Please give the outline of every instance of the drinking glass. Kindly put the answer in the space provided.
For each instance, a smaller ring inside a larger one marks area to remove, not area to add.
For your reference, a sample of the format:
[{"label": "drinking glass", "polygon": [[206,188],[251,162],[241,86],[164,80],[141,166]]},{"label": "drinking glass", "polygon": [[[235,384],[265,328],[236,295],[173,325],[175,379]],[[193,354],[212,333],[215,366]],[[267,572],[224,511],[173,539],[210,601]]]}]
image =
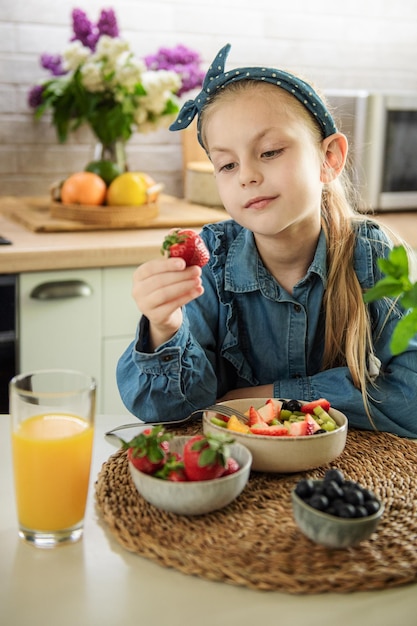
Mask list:
[{"label": "drinking glass", "polygon": [[10,382],[10,406],[14,479],[19,533],[20,537],[38,547],[51,547],[79,540],[82,536],[90,473],[93,443],[95,409],[96,383],[93,377],[77,371],[56,369],[36,371],[15,376]]}]

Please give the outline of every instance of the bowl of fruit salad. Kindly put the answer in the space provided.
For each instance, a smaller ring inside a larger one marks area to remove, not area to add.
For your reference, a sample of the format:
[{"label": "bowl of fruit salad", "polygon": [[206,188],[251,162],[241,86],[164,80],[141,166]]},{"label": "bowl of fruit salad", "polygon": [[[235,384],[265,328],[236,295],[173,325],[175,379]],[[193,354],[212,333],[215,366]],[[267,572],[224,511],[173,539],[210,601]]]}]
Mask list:
[{"label": "bowl of fruit salad", "polygon": [[300,480],[292,492],[293,516],[302,533],[314,542],[330,548],[340,549],[354,546],[370,538],[377,528],[384,511],[384,505],[373,492],[353,480],[347,480],[339,469],[333,468],[326,472],[322,480],[314,480],[307,478]]},{"label": "bowl of fruit salad", "polygon": [[246,420],[241,420],[235,416],[225,417],[211,409],[203,414],[203,432],[217,434],[225,432],[232,434],[236,441],[247,447],[253,456],[252,469],[256,471],[279,473],[290,473],[309,470],[322,466],[334,460],[343,452],[346,442],[348,423],[346,416],[331,406],[327,400],[322,398],[311,402],[304,402],[296,400],[280,400],[272,398],[245,398],[222,403],[245,414]]},{"label": "bowl of fruit salad", "polygon": [[238,497],[245,487],[249,478],[252,456],[249,450],[237,442],[228,433],[187,436],[174,436],[165,432],[161,426],[146,430],[129,442],[123,442],[123,447],[127,450],[130,474],[137,490],[147,502],[167,512],[188,516],[206,514],[225,507]]}]

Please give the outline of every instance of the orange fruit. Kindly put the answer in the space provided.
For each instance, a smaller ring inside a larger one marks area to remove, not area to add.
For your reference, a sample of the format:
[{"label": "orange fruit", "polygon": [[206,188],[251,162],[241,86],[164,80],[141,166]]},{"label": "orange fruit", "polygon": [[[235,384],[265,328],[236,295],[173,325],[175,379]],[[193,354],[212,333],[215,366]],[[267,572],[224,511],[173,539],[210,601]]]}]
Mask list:
[{"label": "orange fruit", "polygon": [[61,188],[61,201],[66,204],[102,205],[105,201],[107,188],[103,179],[98,175],[94,173],[85,171],[75,173],[68,177],[64,182]]}]

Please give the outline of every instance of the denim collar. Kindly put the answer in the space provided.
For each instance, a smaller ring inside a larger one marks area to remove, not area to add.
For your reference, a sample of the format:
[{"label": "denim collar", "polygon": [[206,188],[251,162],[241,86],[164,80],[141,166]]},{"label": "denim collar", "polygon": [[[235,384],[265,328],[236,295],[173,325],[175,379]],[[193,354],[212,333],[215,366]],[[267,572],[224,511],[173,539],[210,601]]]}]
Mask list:
[{"label": "denim collar", "polygon": [[[225,265],[224,284],[225,290],[237,293],[242,293],[260,290],[269,298],[276,299],[282,296],[282,289],[265,267],[259,255],[252,232],[243,228],[231,244],[227,254]],[[314,257],[305,277],[300,281],[299,285],[308,280],[313,272],[322,280],[324,288],[326,287],[327,264],[326,259],[327,246],[323,229],[320,234]]]}]

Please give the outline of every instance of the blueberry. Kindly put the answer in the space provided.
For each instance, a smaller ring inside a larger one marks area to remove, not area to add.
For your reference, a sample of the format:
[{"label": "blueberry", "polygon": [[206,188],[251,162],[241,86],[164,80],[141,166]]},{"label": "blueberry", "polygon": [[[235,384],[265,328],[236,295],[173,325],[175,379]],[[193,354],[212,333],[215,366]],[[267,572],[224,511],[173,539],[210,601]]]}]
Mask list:
[{"label": "blueberry", "polygon": [[349,503],[342,503],[338,510],[339,517],[346,518],[351,518],[355,517],[355,506]]},{"label": "blueberry", "polygon": [[364,505],[368,513],[368,515],[371,515],[375,513],[379,510],[380,506],[379,502],[376,500],[368,500],[366,501],[365,501]]},{"label": "blueberry", "polygon": [[343,491],[341,487],[336,481],[332,480],[330,481],[326,481],[324,484],[324,494],[330,499],[328,500],[333,500],[336,498],[343,498]]},{"label": "blueberry", "polygon": [[284,409],[292,412],[301,411],[301,405],[299,401],[294,399],[292,399],[283,403],[282,409],[283,407]]},{"label": "blueberry", "polygon": [[316,435],[325,433],[329,432],[323,429],[319,429],[312,434]]},{"label": "blueberry", "polygon": [[358,518],[363,517],[367,517],[369,514],[365,506],[361,505],[355,507],[355,513],[354,517]]},{"label": "blueberry", "polygon": [[344,481],[344,476],[342,471],[338,469],[334,468],[332,468],[325,473],[324,480],[326,482],[335,481],[338,485],[342,485]]},{"label": "blueberry", "polygon": [[314,493],[308,501],[309,505],[316,509],[321,511],[325,511],[327,508],[329,504],[329,500],[328,499],[325,495],[321,494]]},{"label": "blueberry", "polygon": [[300,498],[304,499],[308,498],[313,494],[314,490],[314,482],[310,479],[301,479],[297,484],[295,488],[295,492]]},{"label": "blueberry", "polygon": [[363,488],[362,491],[364,498],[365,501],[372,500],[376,500],[375,494],[371,491],[365,488]]},{"label": "blueberry", "polygon": [[363,493],[360,489],[356,488],[349,488],[344,491],[344,496],[345,502],[352,504],[355,506],[359,506],[364,504],[364,497]]},{"label": "blueberry", "polygon": [[359,518],[366,517],[375,513],[380,509],[381,504],[373,492],[361,486],[359,483],[352,480],[345,480],[342,471],[336,468],[331,468],[326,472],[323,480],[316,481],[308,478],[305,478],[299,481],[295,488],[297,495],[304,500],[307,504],[316,509],[341,518]]}]

